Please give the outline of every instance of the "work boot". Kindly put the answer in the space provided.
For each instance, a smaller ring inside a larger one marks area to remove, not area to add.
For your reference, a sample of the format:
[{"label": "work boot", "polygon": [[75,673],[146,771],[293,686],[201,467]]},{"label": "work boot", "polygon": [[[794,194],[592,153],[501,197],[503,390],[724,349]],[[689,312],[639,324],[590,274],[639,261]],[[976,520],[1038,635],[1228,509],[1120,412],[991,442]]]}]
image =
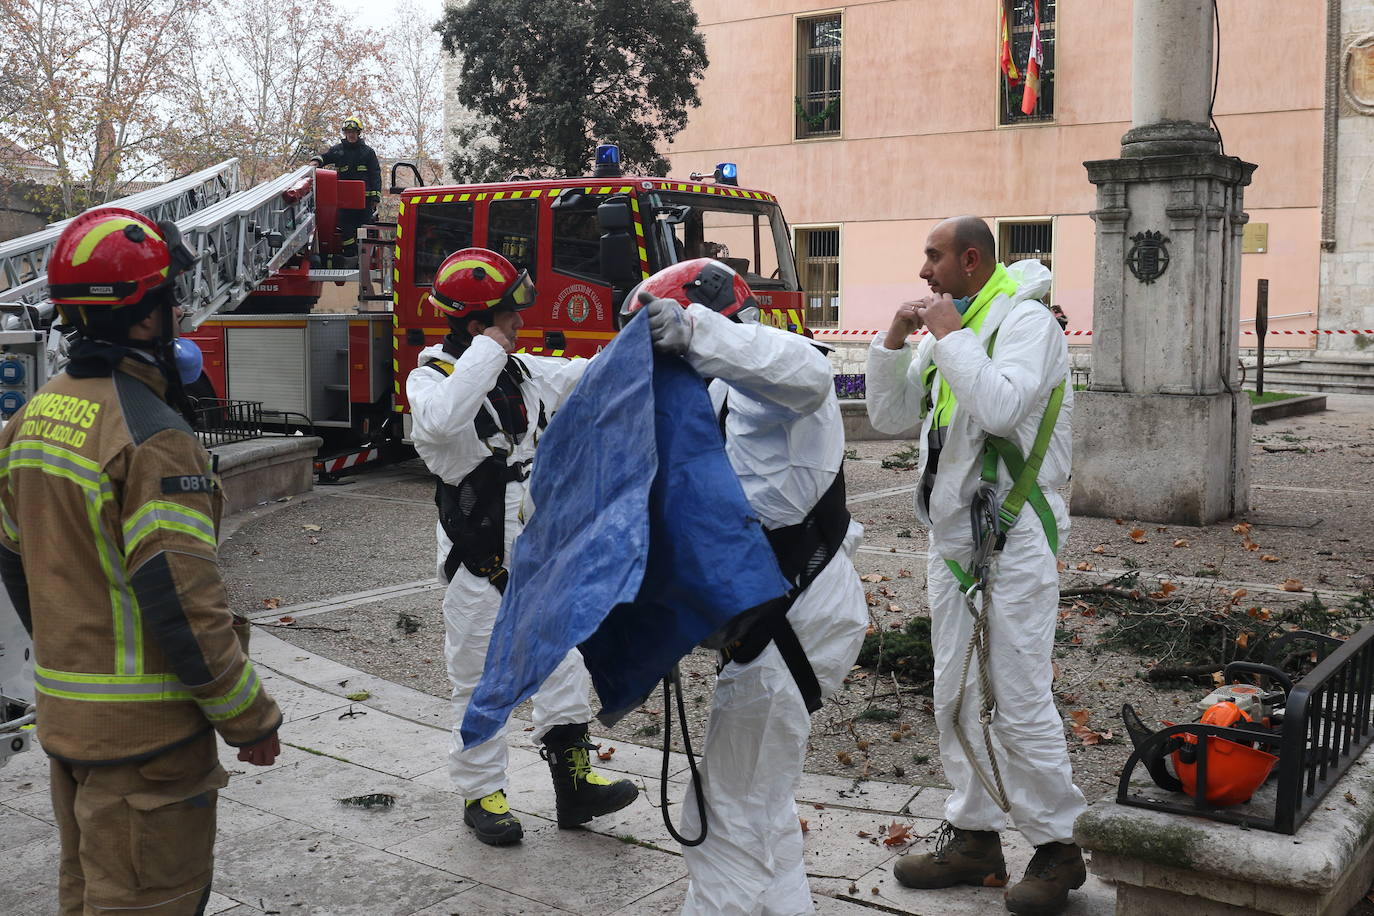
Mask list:
[{"label": "work boot", "polygon": [[998,833],[994,831],[976,831],[964,830],[944,822],[932,853],[907,855],[898,859],[893,869],[894,877],[905,887],[924,889],[943,888],[959,884],[1001,888],[1007,883],[1008,875]]},{"label": "work boot", "polygon": [[523,836],[523,829],[518,819],[510,810],[502,789],[478,799],[465,801],[464,824],[473,828],[478,840],[487,845],[498,846],[519,842]]},{"label": "work boot", "polygon": [[590,764],[590,752],[597,748],[589,739],[587,723],[554,726],[547,731],[542,740],[544,745],[540,755],[549,763],[556,796],[557,821],[560,827],[572,827],[585,823],[595,817],[619,810],[631,804],[637,796],[638,790],[630,780],[610,781],[594,771]]},{"label": "work boot", "polygon": [[1022,880],[1005,892],[1006,909],[1019,916],[1049,916],[1060,913],[1067,905],[1069,891],[1085,884],[1087,874],[1080,847],[1070,843],[1049,842],[1038,846]]}]

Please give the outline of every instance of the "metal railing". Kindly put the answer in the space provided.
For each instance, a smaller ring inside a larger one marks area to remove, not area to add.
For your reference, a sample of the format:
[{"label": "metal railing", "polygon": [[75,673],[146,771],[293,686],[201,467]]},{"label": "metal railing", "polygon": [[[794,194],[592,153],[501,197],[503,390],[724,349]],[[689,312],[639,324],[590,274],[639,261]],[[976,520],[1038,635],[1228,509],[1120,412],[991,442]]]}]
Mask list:
[{"label": "metal railing", "polygon": [[[1288,688],[1281,727],[1268,733],[1248,728],[1226,728],[1194,723],[1169,727],[1156,732],[1131,754],[1121,772],[1117,798],[1118,804],[1198,817],[1292,835],[1374,740],[1374,627],[1371,623],[1343,642],[1317,633],[1289,632],[1268,652],[1271,659],[1281,658],[1295,641],[1309,640],[1330,653],[1290,688],[1284,676],[1270,677]],[[1194,795],[1143,793],[1132,787],[1131,777],[1142,760],[1165,749],[1166,742],[1191,734],[1202,747],[1220,738],[1263,749],[1278,756],[1274,777],[1247,803],[1226,808],[1206,802],[1208,752],[1198,754]],[[1228,684],[1259,666],[1233,662],[1224,672]]]},{"label": "metal railing", "polygon": [[231,400],[216,398],[199,398],[196,406],[194,429],[206,448],[256,438],[262,436],[262,403],[255,401]]}]

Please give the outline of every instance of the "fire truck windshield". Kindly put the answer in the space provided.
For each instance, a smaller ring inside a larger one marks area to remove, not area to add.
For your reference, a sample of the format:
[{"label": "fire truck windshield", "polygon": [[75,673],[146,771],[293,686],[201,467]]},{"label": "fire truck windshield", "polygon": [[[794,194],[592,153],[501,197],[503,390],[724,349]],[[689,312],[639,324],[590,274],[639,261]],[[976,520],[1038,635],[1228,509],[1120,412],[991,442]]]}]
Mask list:
[{"label": "fire truck windshield", "polygon": [[799,290],[788,230],[780,209],[775,203],[690,193],[655,192],[648,195],[651,211],[655,216],[655,250],[661,265],[702,257],[711,257],[721,260],[742,275],[751,288],[758,290]]}]

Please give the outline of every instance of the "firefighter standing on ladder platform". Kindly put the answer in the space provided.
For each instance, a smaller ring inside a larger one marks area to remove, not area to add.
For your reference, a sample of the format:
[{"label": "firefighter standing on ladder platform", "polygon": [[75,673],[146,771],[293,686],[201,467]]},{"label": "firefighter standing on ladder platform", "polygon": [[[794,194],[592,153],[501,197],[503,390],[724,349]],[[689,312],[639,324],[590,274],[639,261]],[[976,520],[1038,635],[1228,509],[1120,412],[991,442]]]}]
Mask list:
[{"label": "firefighter standing on ladder platform", "polygon": [[249,764],[271,765],[280,751],[277,733],[282,717],[244,652],[246,634],[236,636],[217,564],[218,524],[223,501],[209,455],[175,407],[182,398],[173,352],[176,274],[191,262],[173,223],[155,224],[140,214],[107,206],[81,214],[62,232],[47,266],[50,298],[77,332],[68,369],[45,385],[0,433],[0,574],[20,618],[33,636],[39,739],[50,761],[52,803],[60,834],[59,901],[62,916],[119,911],[157,916],[187,916],[204,912],[212,875],[217,790],[228,783],[217,754],[216,731]]},{"label": "firefighter standing on ladder platform", "polygon": [[343,139],[321,155],[312,157],[311,163],[338,171],[340,180],[361,180],[366,183],[365,209],[343,209],[339,211],[337,222],[344,263],[335,266],[346,268],[355,267],[358,254],[357,233],[361,225],[375,221],[381,193],[381,174],[378,159],[372,148],[361,140],[362,125],[360,116],[354,115],[344,119],[341,129]]},{"label": "firefighter standing on ladder platform", "polygon": [[[993,236],[982,219],[964,216],[939,223],[927,239],[922,274],[935,296],[899,307],[886,337],[874,337],[867,366],[868,413],[876,429],[895,433],[922,424],[916,514],[930,529],[928,584],[935,666],[934,698],[943,768],[954,790],[946,805],[944,827],[933,854],[904,856],[893,869],[897,880],[909,887],[934,888],[960,884],[1002,886],[1008,878],[998,833],[1010,818],[1037,850],[1022,880],[1006,894],[1006,907],[1016,914],[1058,914],[1086,877],[1080,849],[1072,843],[1072,824],[1087,805],[1072,779],[1063,727],[1052,693],[1052,651],[1058,600],[1057,543],[1068,528],[1068,512],[1056,490],[1068,481],[1071,444],[1067,349],[1061,329],[1038,299],[1049,291],[1050,271],[1033,259],[1004,267],[995,261]],[[930,331],[913,352],[905,339],[923,325]]]},{"label": "firefighter standing on ladder platform", "polygon": [[[519,842],[524,830],[506,801],[508,745],[502,736],[465,750],[459,728],[483,669],[491,634],[505,587],[511,546],[532,510],[527,481],[539,437],[555,409],[586,369],[587,361],[511,354],[522,321],[518,312],[533,305],[535,292],[527,274],[497,252],[469,247],[450,255],[438,268],[429,303],[447,318],[450,329],[442,344],[424,348],[406,382],[416,450],[437,479],[439,580],[444,584],[445,654],[452,687],[454,718],[449,760],[450,777],[466,801],[463,821],[489,846]],[[533,697],[534,739],[540,740],[553,777],[559,826],[570,827],[630,805],[638,791],[628,779],[611,783],[590,768],[590,677],[578,652],[570,652]]]}]

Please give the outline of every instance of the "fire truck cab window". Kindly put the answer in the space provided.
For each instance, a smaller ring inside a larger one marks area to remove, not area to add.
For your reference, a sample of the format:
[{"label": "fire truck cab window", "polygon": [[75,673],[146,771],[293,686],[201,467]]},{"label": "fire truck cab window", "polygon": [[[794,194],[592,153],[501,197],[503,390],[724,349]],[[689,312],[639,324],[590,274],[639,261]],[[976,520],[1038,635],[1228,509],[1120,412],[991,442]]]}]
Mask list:
[{"label": "fire truck cab window", "polygon": [[753,289],[798,290],[788,230],[777,205],[771,202],[726,198],[703,199],[700,195],[657,193],[649,196],[656,215],[656,246],[664,264],[708,256],[717,259],[739,272]]},{"label": "fire truck cab window", "polygon": [[600,279],[600,241],[601,233],[594,208],[581,209],[554,209],[553,216],[552,264],[554,270],[564,273]]},{"label": "fire truck cab window", "polygon": [[414,285],[426,286],[432,283],[435,272],[446,257],[456,251],[471,246],[473,242],[473,222],[474,206],[472,202],[461,203],[452,202],[421,205],[417,208],[414,279]]},{"label": "fire truck cab window", "polygon": [[527,270],[531,278],[536,277],[538,200],[504,200],[490,202],[488,212],[487,247],[506,256],[518,270]]}]

